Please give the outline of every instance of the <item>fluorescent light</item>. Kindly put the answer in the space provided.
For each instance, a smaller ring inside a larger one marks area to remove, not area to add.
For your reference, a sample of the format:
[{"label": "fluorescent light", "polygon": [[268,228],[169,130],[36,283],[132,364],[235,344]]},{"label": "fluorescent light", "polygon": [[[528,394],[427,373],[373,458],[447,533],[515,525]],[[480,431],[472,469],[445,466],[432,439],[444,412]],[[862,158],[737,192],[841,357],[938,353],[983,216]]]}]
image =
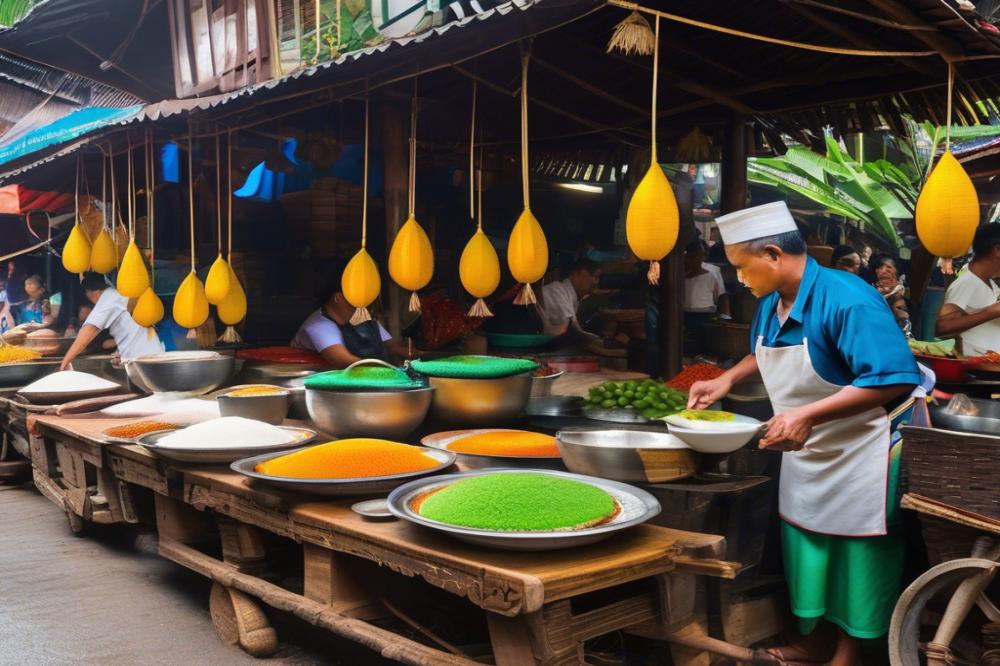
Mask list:
[{"label": "fluorescent light", "polygon": [[558,185],[561,187],[578,191],[583,192],[600,194],[604,191],[602,187],[583,183],[570,182],[568,183],[559,183]]}]

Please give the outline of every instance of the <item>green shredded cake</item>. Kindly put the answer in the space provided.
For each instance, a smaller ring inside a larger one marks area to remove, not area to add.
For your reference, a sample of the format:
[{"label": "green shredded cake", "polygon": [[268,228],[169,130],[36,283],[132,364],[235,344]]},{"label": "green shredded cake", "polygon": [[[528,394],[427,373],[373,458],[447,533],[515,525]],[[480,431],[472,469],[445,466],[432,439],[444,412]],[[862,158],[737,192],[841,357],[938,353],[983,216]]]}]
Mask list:
[{"label": "green shredded cake", "polygon": [[304,383],[306,388],[331,390],[342,389],[405,389],[418,388],[422,386],[421,382],[411,377],[404,371],[398,368],[380,367],[357,367],[352,369],[328,371],[316,374],[307,378]]},{"label": "green shredded cake", "polygon": [[451,378],[484,379],[501,378],[531,372],[539,367],[538,363],[530,359],[497,357],[484,355],[462,355],[428,361],[416,360],[412,361],[411,368],[419,373],[430,377]]},{"label": "green shredded cake", "polygon": [[426,497],[417,511],[422,516],[442,523],[486,530],[519,532],[567,530],[591,525],[611,516],[616,508],[614,499],[605,490],[587,483],[546,474],[526,473],[497,473],[471,477],[456,482]]}]

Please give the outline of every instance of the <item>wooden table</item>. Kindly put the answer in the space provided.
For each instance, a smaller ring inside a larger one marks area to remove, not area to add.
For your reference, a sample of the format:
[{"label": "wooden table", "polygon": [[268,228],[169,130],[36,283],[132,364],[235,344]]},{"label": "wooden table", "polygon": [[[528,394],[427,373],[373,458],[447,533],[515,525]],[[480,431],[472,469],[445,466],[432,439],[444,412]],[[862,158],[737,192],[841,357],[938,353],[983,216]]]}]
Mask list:
[{"label": "wooden table", "polygon": [[[276,636],[256,601],[293,613],[308,622],[368,646],[387,657],[411,664],[471,664],[471,657],[402,610],[390,594],[397,589],[412,589],[408,596],[444,597],[448,614],[484,624],[496,664],[581,664],[585,640],[623,629],[662,638],[690,620],[692,580],[698,575],[734,577],[739,566],[717,559],[723,551],[724,538],[643,525],[591,546],[561,551],[534,553],[498,551],[467,545],[403,521],[371,522],[349,510],[355,499],[324,501],[255,484],[222,466],[187,466],[156,458],[140,446],[104,443],[101,432],[129,420],[80,417],[37,416],[32,419],[31,453],[36,483],[48,497],[82,519],[106,522],[155,521],[161,555],[214,580],[210,603],[213,621],[222,638],[263,656],[277,647]],[[268,555],[300,548],[301,584],[285,584]],[[422,637],[422,642],[384,627],[380,619],[393,616]],[[708,663],[700,650],[678,649],[677,656],[687,663]],[[152,495],[155,517],[144,516],[140,494]]]}]

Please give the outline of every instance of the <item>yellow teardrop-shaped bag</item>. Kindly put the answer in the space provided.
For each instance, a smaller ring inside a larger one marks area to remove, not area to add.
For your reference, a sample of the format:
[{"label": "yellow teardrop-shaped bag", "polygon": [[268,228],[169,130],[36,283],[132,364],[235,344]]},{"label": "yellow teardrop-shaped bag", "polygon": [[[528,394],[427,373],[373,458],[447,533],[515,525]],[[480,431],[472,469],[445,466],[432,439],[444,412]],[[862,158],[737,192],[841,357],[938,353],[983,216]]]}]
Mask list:
[{"label": "yellow teardrop-shaped bag", "polygon": [[132,318],[141,326],[146,327],[150,327],[161,321],[164,315],[164,307],[161,300],[150,286],[139,298],[132,313]]},{"label": "yellow teardrop-shaped bag", "polygon": [[112,272],[118,266],[118,259],[117,248],[113,239],[107,229],[102,227],[95,240],[91,249],[90,270],[100,273],[105,274]]},{"label": "yellow teardrop-shaped bag", "polygon": [[230,289],[230,266],[220,254],[213,263],[210,269],[205,282],[205,289],[206,297],[209,303],[214,305],[218,305],[224,300]]},{"label": "yellow teardrop-shaped bag", "polygon": [[548,245],[542,228],[530,210],[525,208],[515,224],[510,235],[507,252],[507,259],[513,277],[520,283],[529,284],[538,281],[544,276],[548,266]]},{"label": "yellow teardrop-shaped bag", "polygon": [[666,256],[673,248],[677,240],[679,228],[679,213],[675,197],[669,182],[659,164],[654,162],[635,189],[628,207],[626,217],[626,232],[628,244],[633,253],[642,261],[658,261]]},{"label": "yellow teardrop-shaped bag", "polygon": [[500,281],[500,267],[498,254],[486,234],[481,230],[477,230],[463,250],[460,260],[459,270],[461,283],[468,293],[477,298],[486,298],[496,290]]},{"label": "yellow teardrop-shaped bag", "polygon": [[947,258],[964,255],[970,247],[980,220],[979,200],[974,185],[962,166],[950,151],[946,151],[932,171],[918,198],[915,211],[915,219],[917,234],[922,244],[934,255]]},{"label": "yellow teardrop-shaped bag", "polygon": [[366,308],[379,296],[381,284],[377,266],[371,257],[363,247],[349,262],[344,271],[342,279],[342,291],[346,300],[354,307],[360,309]]},{"label": "yellow teardrop-shaped bag", "polygon": [[117,277],[116,286],[119,293],[128,298],[139,298],[150,287],[149,274],[139,248],[133,239],[129,244],[125,252]]},{"label": "yellow teardrop-shaped bag", "polygon": [[92,247],[89,239],[79,224],[74,224],[63,250],[62,261],[64,268],[71,273],[84,273],[90,268]]},{"label": "yellow teardrop-shaped bag", "polygon": [[206,298],[204,286],[194,271],[191,271],[178,288],[173,302],[173,317],[177,324],[185,328],[194,329],[200,326],[207,320],[209,313],[209,304]]},{"label": "yellow teardrop-shaped bag", "polygon": [[425,287],[430,281],[433,275],[434,259],[429,237],[414,217],[410,217],[399,230],[389,253],[388,264],[390,276],[401,287],[410,291],[417,291]]},{"label": "yellow teardrop-shaped bag", "polygon": [[230,289],[223,301],[217,305],[218,315],[222,322],[229,326],[237,324],[245,318],[247,310],[247,302],[244,290],[237,276],[231,266],[227,265],[229,268],[229,279]]}]

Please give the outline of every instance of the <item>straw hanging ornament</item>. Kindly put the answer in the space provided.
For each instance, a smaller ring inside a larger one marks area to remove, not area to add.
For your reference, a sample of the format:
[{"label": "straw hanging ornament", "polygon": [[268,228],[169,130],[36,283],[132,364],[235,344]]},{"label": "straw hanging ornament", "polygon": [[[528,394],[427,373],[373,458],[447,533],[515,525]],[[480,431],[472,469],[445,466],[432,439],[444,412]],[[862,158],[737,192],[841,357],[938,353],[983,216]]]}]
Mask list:
[{"label": "straw hanging ornament", "polygon": [[954,66],[949,62],[948,70],[946,149],[923,186],[917,201],[915,211],[916,232],[921,242],[933,255],[948,258],[964,255],[971,245],[980,220],[979,200],[974,185],[966,172],[950,150],[953,102]]},{"label": "straw hanging ornament", "polygon": [[228,263],[223,257],[222,236],[221,185],[221,171],[220,140],[217,134],[215,147],[217,176],[216,191],[216,206],[217,228],[218,254],[210,269],[205,282],[206,298],[210,304],[219,305],[224,299],[230,290],[229,277],[230,272]]},{"label": "straw hanging ornament", "polygon": [[189,329],[187,338],[192,339],[197,337],[196,329],[205,323],[209,314],[209,304],[206,297],[204,285],[197,275],[196,270],[194,187],[193,158],[192,160],[193,144],[191,131],[189,127],[188,148],[189,205],[190,258],[191,262],[190,271],[179,287],[175,296],[172,310],[174,319],[178,325]]},{"label": "straw hanging ornament", "polygon": [[[477,98],[477,83],[473,81],[472,118],[470,136],[469,177],[470,196],[469,201],[470,219],[476,223],[476,231],[463,250],[459,266],[460,279],[463,286],[476,300],[467,316],[483,318],[493,316],[484,299],[495,291],[500,281],[500,271],[499,258],[495,249],[489,239],[482,230],[482,152],[480,152],[480,170],[475,170],[475,125]],[[476,213],[477,189],[478,187],[478,220]]]},{"label": "straw hanging ornament", "polygon": [[434,260],[430,239],[415,217],[416,149],[416,132],[418,107],[417,86],[415,78],[411,114],[411,128],[409,146],[409,181],[408,218],[399,230],[390,250],[388,261],[389,274],[395,282],[405,289],[410,290],[409,312],[420,312],[420,300],[417,292],[429,283],[433,274]]},{"label": "straw hanging ornament", "polygon": [[230,289],[222,302],[218,304],[217,311],[220,319],[227,327],[217,341],[224,343],[233,344],[239,344],[243,340],[234,326],[239,323],[246,317],[247,309],[247,302],[245,292],[233,268],[232,258],[233,238],[232,159],[232,137],[230,132],[227,143],[227,214],[228,236],[228,264]]},{"label": "straw hanging ornament", "polygon": [[80,223],[79,195],[80,181],[81,160],[78,156],[76,165],[75,184],[75,222],[63,249],[62,258],[62,264],[68,272],[80,274],[86,272],[90,266],[92,249],[91,242]]},{"label": "straw hanging ornament", "polygon": [[[128,140],[127,155],[126,186],[127,192],[126,208],[128,231],[130,240],[118,272],[117,283],[117,290],[125,297],[131,299],[139,298],[150,286],[149,275],[144,261],[135,239],[134,213],[132,203],[132,155],[131,136]],[[118,209],[116,195],[113,190],[113,197],[116,201],[116,209]]]},{"label": "straw hanging ornament", "polygon": [[356,308],[349,322],[353,325],[358,325],[371,320],[371,315],[368,308],[376,299],[380,293],[381,283],[377,266],[366,249],[367,232],[368,174],[369,139],[369,100],[366,95],[365,106],[363,168],[362,240],[360,249],[348,263],[343,273],[341,285],[345,299]]},{"label": "straw hanging ornament", "polygon": [[[98,273],[107,274],[115,270],[118,265],[118,252],[115,242],[107,228],[107,216],[102,214],[102,222],[100,230],[92,245],[90,261],[90,270]],[[102,155],[102,201],[106,201],[106,168]]]},{"label": "straw hanging ornament", "polygon": [[153,194],[155,175],[152,147],[151,132],[147,131],[146,139],[144,172],[147,207],[147,242],[150,252],[150,284],[139,298],[132,312],[133,319],[139,324],[147,328],[147,336],[151,338],[156,335],[153,326],[164,318],[164,305],[155,291],[155,198]]},{"label": "straw hanging ornament", "polygon": [[[655,20],[655,31],[652,48],[653,66],[651,116],[651,160],[649,168],[634,191],[626,213],[626,234],[630,249],[640,260],[649,261],[648,279],[651,284],[659,283],[660,262],[675,246],[679,230],[679,211],[671,186],[657,160],[657,97],[659,50],[659,32],[660,20],[658,15]],[[619,39],[626,44],[640,41],[636,39]],[[637,20],[645,24],[645,19],[638,15]]]},{"label": "straw hanging ornament", "polygon": [[531,285],[544,277],[548,264],[548,246],[543,230],[530,209],[530,192],[528,154],[528,68],[530,60],[530,52],[524,49],[521,54],[522,62],[521,110],[521,163],[524,209],[513,228],[508,241],[507,258],[512,275],[523,287],[513,302],[518,305],[529,305],[538,302]]}]

